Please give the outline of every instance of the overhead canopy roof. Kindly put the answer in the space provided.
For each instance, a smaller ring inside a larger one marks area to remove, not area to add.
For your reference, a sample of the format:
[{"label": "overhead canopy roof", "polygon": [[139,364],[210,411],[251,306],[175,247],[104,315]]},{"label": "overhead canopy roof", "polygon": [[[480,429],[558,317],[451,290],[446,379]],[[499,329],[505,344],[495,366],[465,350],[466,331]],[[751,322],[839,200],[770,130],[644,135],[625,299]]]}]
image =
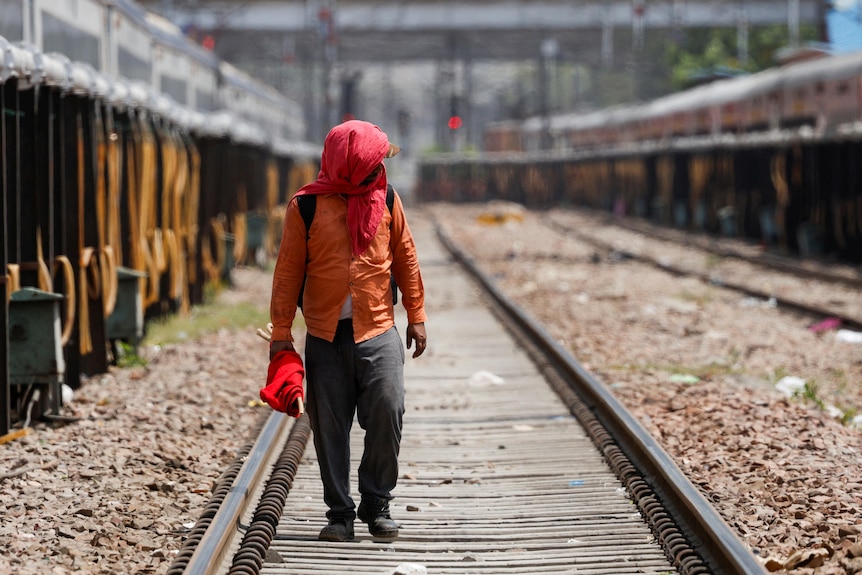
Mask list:
[{"label": "overhead canopy roof", "polygon": [[117,108],[138,110],[161,117],[182,128],[204,137],[226,138],[238,143],[260,146],[268,146],[277,154],[312,159],[319,158],[320,148],[302,141],[271,140],[262,127],[244,120],[233,113],[225,110],[207,114],[196,111],[177,103],[168,96],[157,92],[149,85],[142,82],[111,78],[101,73],[88,64],[70,61],[65,55],[53,53],[45,54],[31,47],[10,43],[0,35],[0,85],[14,78],[25,88],[37,85],[54,87],[64,92],[97,99]]},{"label": "overhead canopy roof", "polygon": [[[322,58],[327,46],[337,46],[337,60],[344,62],[378,62],[412,60],[436,60],[453,58],[519,60],[540,58],[543,41],[552,36],[557,42],[555,57],[586,63],[601,62],[603,30],[613,30],[615,34],[631,34],[637,22],[647,34],[689,27],[736,26],[742,17],[749,25],[786,24],[797,17],[789,12],[791,3],[785,0],[689,0],[685,2],[643,2],[641,12],[636,1],[606,2],[602,0],[530,0],[416,1],[340,1],[332,12],[319,9],[315,3],[301,1],[197,0],[193,2],[173,1],[174,8],[165,14],[182,27],[215,36],[217,52],[235,62],[264,58],[312,61]],[[799,0],[798,21],[812,23],[818,20],[817,0]],[[154,11],[166,9],[163,0],[145,0],[145,4]]]}]

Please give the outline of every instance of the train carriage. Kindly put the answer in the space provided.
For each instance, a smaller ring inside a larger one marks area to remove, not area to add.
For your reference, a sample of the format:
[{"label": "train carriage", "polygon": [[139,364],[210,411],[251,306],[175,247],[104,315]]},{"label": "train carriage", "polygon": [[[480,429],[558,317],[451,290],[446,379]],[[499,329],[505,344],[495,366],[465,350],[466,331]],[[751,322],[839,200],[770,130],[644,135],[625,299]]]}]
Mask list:
[{"label": "train carriage", "polygon": [[[0,97],[2,101],[2,194],[5,225],[0,244],[8,277],[0,294],[5,299],[27,288],[59,302],[63,329],[56,342],[46,346],[57,351],[48,381],[39,373],[0,372],[0,434],[6,433],[17,410],[33,408],[32,389],[47,386],[33,416],[60,408],[59,381],[77,386],[82,374],[102,373],[118,354],[117,341],[138,342],[143,335],[134,310],[137,301],[141,320],[182,311],[203,300],[205,282],[230,280],[230,269],[251,253],[273,255],[281,222],[278,206],[289,198],[288,192],[315,175],[320,149],[301,141],[306,127],[300,106],[187,39],[176,26],[147,13],[130,0],[5,0],[0,19],[0,69]],[[122,320],[117,319],[123,277],[137,288]],[[0,315],[0,324],[8,332],[16,318],[8,306]],[[250,221],[261,223],[253,241]]]},{"label": "train carriage", "polygon": [[[523,162],[548,148],[547,130],[553,135],[554,153],[545,159],[566,162],[569,174],[561,200],[597,208],[634,213],[666,225],[729,235],[743,235],[786,252],[810,256],[831,256],[859,262],[862,231],[856,155],[862,139],[862,52],[796,62],[751,75],[713,82],[640,104],[492,125],[497,140],[507,140],[529,154]],[[607,155],[629,151],[637,155],[640,162],[614,162]],[[544,191],[524,200],[529,205],[544,206],[547,201]],[[530,173],[531,190],[544,190],[539,172]],[[547,182],[556,181],[553,172],[544,175]],[[640,191],[629,177],[642,180]],[[430,182],[421,182],[424,188],[434,189]],[[443,167],[436,172],[446,178]],[[436,173],[427,169],[422,176]]]},{"label": "train carriage", "polygon": [[25,0],[4,0],[3,8],[0,12],[0,38],[9,39],[24,38],[25,21],[24,18],[25,12],[24,8]]},{"label": "train carriage", "polygon": [[80,0],[73,2],[58,0],[33,0],[30,16],[33,37],[28,40],[42,52],[63,54],[71,60],[87,63],[97,70],[105,70],[108,62],[107,44],[104,40],[108,9],[106,5],[98,0]]},{"label": "train carriage", "polygon": [[856,53],[821,60],[820,79],[822,86],[819,102],[825,122],[824,129],[833,133],[842,124],[854,122],[860,119],[860,93],[859,89],[862,78],[862,54]]},{"label": "train carriage", "polygon": [[108,74],[116,78],[123,78],[134,81],[152,82],[153,41],[146,11],[129,0],[113,0],[113,4],[109,5],[110,15],[109,33],[106,39],[111,57],[105,69]]},{"label": "train carriage", "polygon": [[157,15],[147,14],[147,20],[150,25],[153,40],[152,57],[152,76],[150,82],[155,90],[170,96],[178,103],[196,109],[211,110],[218,104],[216,94],[220,62],[212,53],[197,45],[188,41],[174,24]]},{"label": "train carriage", "polygon": [[531,118],[520,122],[509,121],[492,124],[489,128],[498,142],[506,142],[506,149],[529,151],[542,149],[540,137],[544,126],[551,125],[559,149],[579,149],[638,141],[661,141],[669,138],[746,133],[806,127],[821,133],[834,133],[841,125],[862,120],[862,55],[857,53],[790,64],[751,75],[718,81],[666,96],[646,103],[610,108],[594,112],[555,115],[545,119]]}]

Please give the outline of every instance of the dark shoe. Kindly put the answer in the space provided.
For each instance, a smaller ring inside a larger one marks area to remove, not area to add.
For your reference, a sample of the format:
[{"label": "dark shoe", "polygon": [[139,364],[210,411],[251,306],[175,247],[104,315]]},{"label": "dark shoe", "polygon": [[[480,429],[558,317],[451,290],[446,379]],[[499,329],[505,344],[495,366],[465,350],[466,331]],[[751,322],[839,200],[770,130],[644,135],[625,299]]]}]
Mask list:
[{"label": "dark shoe", "polygon": [[394,539],[398,537],[399,531],[399,525],[391,518],[389,508],[389,501],[384,499],[375,498],[373,499],[363,499],[357,511],[357,515],[359,519],[367,524],[370,533],[374,538],[389,539]]},{"label": "dark shoe", "polygon": [[350,541],[354,539],[354,528],[352,520],[330,520],[329,524],[322,529],[319,534],[318,539],[323,541],[340,542]]}]

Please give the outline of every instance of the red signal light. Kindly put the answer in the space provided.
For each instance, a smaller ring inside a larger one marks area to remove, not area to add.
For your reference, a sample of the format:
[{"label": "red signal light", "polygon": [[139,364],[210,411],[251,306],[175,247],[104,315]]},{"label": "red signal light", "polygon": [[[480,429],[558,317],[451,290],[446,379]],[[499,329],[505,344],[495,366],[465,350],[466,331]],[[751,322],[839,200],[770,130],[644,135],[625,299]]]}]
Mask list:
[{"label": "red signal light", "polygon": [[462,119],[458,115],[454,116],[451,116],[448,121],[448,127],[453,130],[459,129],[462,125]]}]

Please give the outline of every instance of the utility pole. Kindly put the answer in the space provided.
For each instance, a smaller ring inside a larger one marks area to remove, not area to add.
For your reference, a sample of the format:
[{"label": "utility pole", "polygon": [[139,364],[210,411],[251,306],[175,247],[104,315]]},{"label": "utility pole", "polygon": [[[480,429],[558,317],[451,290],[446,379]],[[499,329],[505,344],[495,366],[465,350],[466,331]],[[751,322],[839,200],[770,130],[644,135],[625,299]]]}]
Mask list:
[{"label": "utility pole", "polygon": [[335,0],[329,0],[318,10],[318,37],[321,50],[321,85],[322,109],[320,114],[318,131],[319,141],[323,141],[333,122],[333,104],[331,76],[337,53],[337,37],[335,25]]},{"label": "utility pole", "polygon": [[747,7],[744,0],[738,1],[737,42],[737,57],[741,67],[747,66],[749,58],[749,24]]},{"label": "utility pole", "polygon": [[819,37],[822,42],[829,42],[828,28],[826,23],[827,11],[827,2],[817,2],[817,21],[819,29]]},{"label": "utility pole", "polygon": [[614,55],[613,36],[613,26],[611,10],[611,6],[606,4],[603,10],[601,53],[601,57],[602,63],[606,68],[610,68],[613,64]]},{"label": "utility pole", "polygon": [[[800,5],[799,0],[788,0],[788,34],[790,47],[791,46],[795,47],[799,45],[800,37]],[[823,2],[818,2],[818,11],[822,10]],[[822,22],[826,18],[820,18],[821,14],[818,12],[818,20]]]},{"label": "utility pole", "polygon": [[551,65],[555,60],[559,52],[559,44],[557,40],[552,37],[545,38],[541,45],[540,80],[540,88],[541,94],[540,101],[542,121],[541,149],[546,150],[550,149],[552,145],[550,129],[550,97]]},{"label": "utility pole", "polygon": [[634,0],[632,8],[632,58],[634,81],[634,95],[636,100],[640,100],[643,93],[644,73],[643,68],[645,64],[643,54],[645,43],[645,22],[646,4],[645,0]]}]

